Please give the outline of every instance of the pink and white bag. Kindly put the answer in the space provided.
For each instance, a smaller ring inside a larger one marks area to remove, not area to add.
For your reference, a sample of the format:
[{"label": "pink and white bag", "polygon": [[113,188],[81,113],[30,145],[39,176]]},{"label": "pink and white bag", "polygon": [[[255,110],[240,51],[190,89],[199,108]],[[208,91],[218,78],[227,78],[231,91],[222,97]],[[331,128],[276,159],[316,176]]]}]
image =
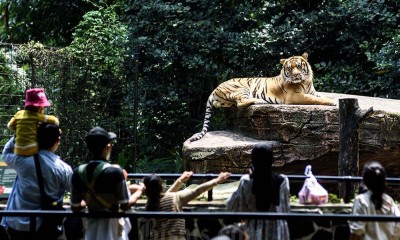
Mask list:
[{"label": "pink and white bag", "polygon": [[305,181],[302,188],[301,189],[298,194],[299,198],[299,202],[303,204],[324,204],[328,202],[328,192],[319,184],[317,180],[314,176],[311,171],[311,165],[307,165],[305,169],[305,173],[304,174],[308,177]]}]

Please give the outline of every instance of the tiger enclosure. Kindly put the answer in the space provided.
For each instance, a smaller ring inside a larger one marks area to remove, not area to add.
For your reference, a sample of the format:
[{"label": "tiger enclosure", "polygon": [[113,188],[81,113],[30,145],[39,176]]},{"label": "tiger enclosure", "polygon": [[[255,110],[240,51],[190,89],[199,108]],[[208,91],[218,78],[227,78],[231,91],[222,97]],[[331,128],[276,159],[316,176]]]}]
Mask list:
[{"label": "tiger enclosure", "polygon": [[[2,131],[1,144],[12,134],[6,130],[7,119],[23,105],[24,90],[31,87],[44,87],[53,105],[48,112],[59,116],[63,132],[63,142],[60,154],[73,166],[86,160],[87,155],[82,138],[93,125],[101,125],[117,133],[118,141],[112,159],[133,172],[181,172],[184,168],[183,143],[202,128],[207,100],[212,91],[221,83],[233,78],[270,77],[278,75],[281,68],[279,60],[307,52],[309,61],[314,73],[314,86],[317,92],[343,94],[390,99],[400,99],[399,56],[400,44],[399,15],[400,3],[394,0],[365,2],[360,0],[340,1],[187,1],[57,1],[1,1],[0,43],[0,84]],[[222,110],[216,110],[212,116],[209,132],[228,130],[232,125]]]}]

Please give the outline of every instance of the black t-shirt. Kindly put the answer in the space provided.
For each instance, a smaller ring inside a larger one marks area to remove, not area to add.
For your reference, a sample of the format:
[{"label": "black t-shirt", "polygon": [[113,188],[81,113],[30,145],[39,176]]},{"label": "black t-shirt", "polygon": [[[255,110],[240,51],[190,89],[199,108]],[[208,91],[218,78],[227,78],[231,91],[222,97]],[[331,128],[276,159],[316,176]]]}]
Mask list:
[{"label": "black t-shirt", "polygon": [[[118,209],[118,204],[128,202],[129,196],[127,190],[126,183],[123,175],[122,168],[111,166],[104,169],[97,177],[95,181],[94,190],[96,194],[105,200],[113,206],[110,210],[115,211]],[[99,203],[95,201],[86,199],[84,199],[88,196],[84,194],[88,192],[87,185],[84,183],[79,174],[79,167],[76,167],[73,172],[72,179],[71,204],[76,206],[83,198],[87,203],[90,210],[106,210],[104,206],[99,206]],[[87,177],[87,181],[91,182],[93,173],[95,169],[101,162],[106,162],[103,160],[91,160],[87,165],[86,169]]]}]

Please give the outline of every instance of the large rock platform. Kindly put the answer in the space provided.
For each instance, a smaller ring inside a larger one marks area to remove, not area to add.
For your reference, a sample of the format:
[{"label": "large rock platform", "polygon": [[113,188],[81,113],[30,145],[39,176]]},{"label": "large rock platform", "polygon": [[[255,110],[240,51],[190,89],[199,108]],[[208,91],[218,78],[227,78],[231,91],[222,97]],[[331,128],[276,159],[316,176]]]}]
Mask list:
[{"label": "large rock platform", "polygon": [[[306,105],[254,105],[247,108],[230,108],[224,109],[227,126],[226,131],[210,131],[200,140],[193,142],[185,141],[182,150],[186,169],[204,173],[217,173],[224,170],[236,173],[245,173],[249,164],[251,150],[256,143],[262,141],[269,141],[273,144],[275,164],[279,171],[288,174],[302,174],[306,165],[310,163],[313,167],[313,173],[317,175],[337,175],[337,163],[339,152],[339,117],[338,106]],[[335,99],[346,98],[357,98],[361,110],[366,110],[371,107],[375,110],[372,115],[364,120],[360,127],[360,165],[369,160],[380,160],[386,168],[389,176],[400,171],[400,100],[377,98],[352,95],[329,93],[323,93],[324,95]]]}]

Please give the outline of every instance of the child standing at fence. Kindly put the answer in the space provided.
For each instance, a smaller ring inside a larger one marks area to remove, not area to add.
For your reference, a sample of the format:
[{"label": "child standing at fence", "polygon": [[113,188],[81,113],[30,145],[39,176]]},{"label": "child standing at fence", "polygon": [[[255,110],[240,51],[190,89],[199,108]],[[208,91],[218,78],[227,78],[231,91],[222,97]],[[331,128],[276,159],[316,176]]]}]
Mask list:
[{"label": "child standing at fence", "polygon": [[[390,196],[384,193],[385,189],[386,174],[383,167],[379,162],[373,161],[374,162],[369,162],[364,165],[363,178],[362,184],[366,187],[361,189],[361,193],[355,197],[352,213],[355,215],[385,215],[400,216],[400,213],[398,207]],[[351,232],[350,240],[358,240],[365,239],[363,240],[382,239],[400,239],[400,222],[387,222],[389,221],[381,222],[375,221],[371,222],[363,221],[349,221],[350,232]]]},{"label": "child standing at fence", "polygon": [[26,156],[35,155],[38,151],[37,134],[36,136],[37,128],[39,123],[50,123],[54,124],[59,125],[59,120],[55,116],[51,115],[44,115],[44,108],[51,106],[45,95],[44,89],[40,88],[34,88],[26,91],[25,105],[24,110],[21,110],[16,113],[7,124],[8,129],[16,132],[14,151],[14,153],[19,155]]}]

